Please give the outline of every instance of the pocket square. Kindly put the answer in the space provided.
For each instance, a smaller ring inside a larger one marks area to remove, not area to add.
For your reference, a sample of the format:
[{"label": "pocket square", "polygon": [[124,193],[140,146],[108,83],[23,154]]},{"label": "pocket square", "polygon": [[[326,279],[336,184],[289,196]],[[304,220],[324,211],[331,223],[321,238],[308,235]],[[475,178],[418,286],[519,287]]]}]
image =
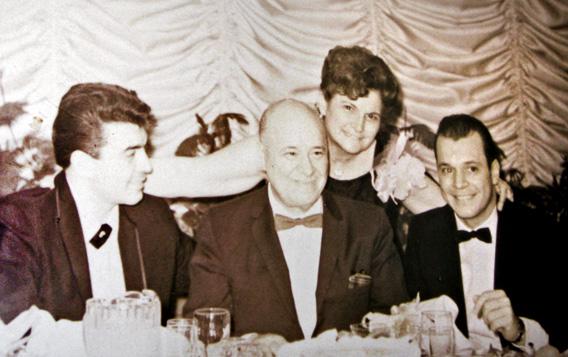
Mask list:
[{"label": "pocket square", "polygon": [[370,285],[372,278],[372,277],[363,271],[358,273],[357,273],[350,276],[348,280],[349,282],[348,289],[352,289],[365,286]]}]

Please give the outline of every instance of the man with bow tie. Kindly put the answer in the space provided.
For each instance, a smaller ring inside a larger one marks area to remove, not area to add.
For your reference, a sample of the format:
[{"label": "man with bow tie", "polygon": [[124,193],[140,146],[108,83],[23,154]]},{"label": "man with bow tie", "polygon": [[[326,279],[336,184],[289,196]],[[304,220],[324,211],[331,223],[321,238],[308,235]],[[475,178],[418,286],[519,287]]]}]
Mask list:
[{"label": "man with bow tie", "polygon": [[139,99],[136,93],[115,85],[96,83],[84,83],[72,86],[62,99],[53,126],[52,136],[56,161],[64,170],[55,177],[53,190],[38,188],[13,194],[0,199],[0,316],[5,323],[33,305],[48,311],[57,319],[82,320],[84,313],[86,300],[92,297],[111,298],[121,296],[128,290],[154,289],[161,301],[163,321],[172,315],[176,297],[187,294],[190,245],[187,237],[181,233],[167,205],[163,200],[142,193],[146,177],[152,170],[146,151],[149,135],[156,121],[149,106]]},{"label": "man with bow tie", "polygon": [[504,155],[483,123],[470,115],[459,114],[445,117],[440,123],[436,138],[435,150],[440,187],[448,205],[415,216],[409,227],[408,243],[404,259],[406,279],[410,296],[418,292],[423,300],[446,294],[456,302],[459,309],[456,324],[471,342],[475,351],[482,354],[493,348],[507,347],[518,348],[530,353],[550,342],[558,347],[566,348],[565,310],[560,303],[559,296],[548,283],[549,279],[562,270],[555,258],[561,242],[550,221],[529,209],[507,202],[500,213],[496,208],[497,197],[494,188],[500,176],[500,163]]},{"label": "man with bow tie", "polygon": [[323,191],[328,173],[327,141],[323,124],[316,111],[304,103],[288,99],[269,106],[260,119],[260,138],[263,149],[268,185],[237,199],[214,208],[201,223],[198,233],[196,250],[191,262],[191,286],[185,312],[188,316],[197,307],[216,306],[230,308],[233,321],[233,335],[240,335],[251,332],[279,334],[291,341],[314,336],[328,329],[349,329],[349,324],[357,322],[369,311],[389,311],[390,306],[407,300],[401,261],[393,240],[393,233],[383,210],[372,205],[343,198]]}]

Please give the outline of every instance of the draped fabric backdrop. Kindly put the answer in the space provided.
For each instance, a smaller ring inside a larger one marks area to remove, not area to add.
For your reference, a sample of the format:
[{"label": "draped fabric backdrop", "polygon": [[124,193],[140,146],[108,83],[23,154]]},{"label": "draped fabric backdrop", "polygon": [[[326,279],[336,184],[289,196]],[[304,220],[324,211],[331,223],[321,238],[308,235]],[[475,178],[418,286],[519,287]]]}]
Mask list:
[{"label": "draped fabric backdrop", "polygon": [[[385,59],[398,77],[404,90],[405,113],[399,125],[424,123],[434,130],[442,116],[460,112],[473,114],[485,122],[507,155],[505,168],[516,167],[527,175],[525,184],[548,184],[561,170],[562,153],[568,153],[568,69],[568,3],[564,0],[191,0],[1,0],[0,5],[0,68],[5,102],[26,101],[26,113],[12,126],[17,138],[31,131],[33,117],[43,118],[40,132],[48,138],[60,98],[69,87],[77,82],[96,81],[115,83],[137,91],[141,98],[150,104],[160,122],[153,138],[157,156],[172,155],[180,141],[196,132],[195,112],[209,122],[222,112],[241,112],[253,123],[247,130],[250,134],[257,130],[256,121],[268,103],[283,97],[295,97],[310,102],[320,101],[318,88],[322,63],[329,49],[337,45],[364,45]],[[430,169],[434,169],[432,153],[417,144],[415,148]],[[0,130],[0,145],[10,145],[8,128],[4,125]]]}]

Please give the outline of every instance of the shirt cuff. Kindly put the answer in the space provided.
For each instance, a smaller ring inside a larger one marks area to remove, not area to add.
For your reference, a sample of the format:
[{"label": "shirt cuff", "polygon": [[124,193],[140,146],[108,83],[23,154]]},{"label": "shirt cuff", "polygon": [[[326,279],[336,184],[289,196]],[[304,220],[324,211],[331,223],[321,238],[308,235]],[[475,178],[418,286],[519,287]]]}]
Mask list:
[{"label": "shirt cuff", "polygon": [[541,325],[536,321],[528,318],[520,317],[525,327],[524,337],[521,340],[519,344],[514,344],[514,346],[529,354],[532,354],[539,349],[549,344],[549,336]]}]

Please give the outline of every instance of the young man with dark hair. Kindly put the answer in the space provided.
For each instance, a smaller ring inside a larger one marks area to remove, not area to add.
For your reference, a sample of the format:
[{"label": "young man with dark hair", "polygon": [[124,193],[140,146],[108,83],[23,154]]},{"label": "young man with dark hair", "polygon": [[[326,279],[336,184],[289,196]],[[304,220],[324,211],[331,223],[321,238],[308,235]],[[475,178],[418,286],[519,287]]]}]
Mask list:
[{"label": "young man with dark hair", "polygon": [[566,348],[565,303],[560,301],[560,295],[548,281],[562,270],[555,258],[562,243],[551,222],[542,215],[508,201],[501,212],[496,209],[497,198],[494,187],[500,176],[500,161],[504,156],[484,124],[472,116],[461,114],[445,117],[441,122],[437,133],[435,150],[440,187],[448,205],[415,216],[410,224],[407,248],[404,259],[406,280],[411,297],[418,292],[423,300],[446,294],[458,304],[457,326],[470,340],[476,352],[486,353],[489,349],[509,345],[529,351],[545,346],[549,342],[557,347]]},{"label": "young man with dark hair", "polygon": [[110,298],[119,296],[129,290],[151,289],[157,293],[161,301],[163,321],[172,314],[176,298],[186,294],[189,282],[187,269],[190,249],[188,238],[181,233],[167,205],[162,199],[143,194],[144,183],[152,168],[146,152],[150,132],[156,121],[149,106],[139,99],[136,93],[115,85],[96,83],[74,85],[62,98],[54,124],[52,136],[56,160],[63,170],[55,179],[55,188],[50,190],[41,188],[18,192],[0,199],[0,316],[6,323],[33,304],[48,311],[57,319],[81,320],[84,314],[86,299],[93,297]]}]

